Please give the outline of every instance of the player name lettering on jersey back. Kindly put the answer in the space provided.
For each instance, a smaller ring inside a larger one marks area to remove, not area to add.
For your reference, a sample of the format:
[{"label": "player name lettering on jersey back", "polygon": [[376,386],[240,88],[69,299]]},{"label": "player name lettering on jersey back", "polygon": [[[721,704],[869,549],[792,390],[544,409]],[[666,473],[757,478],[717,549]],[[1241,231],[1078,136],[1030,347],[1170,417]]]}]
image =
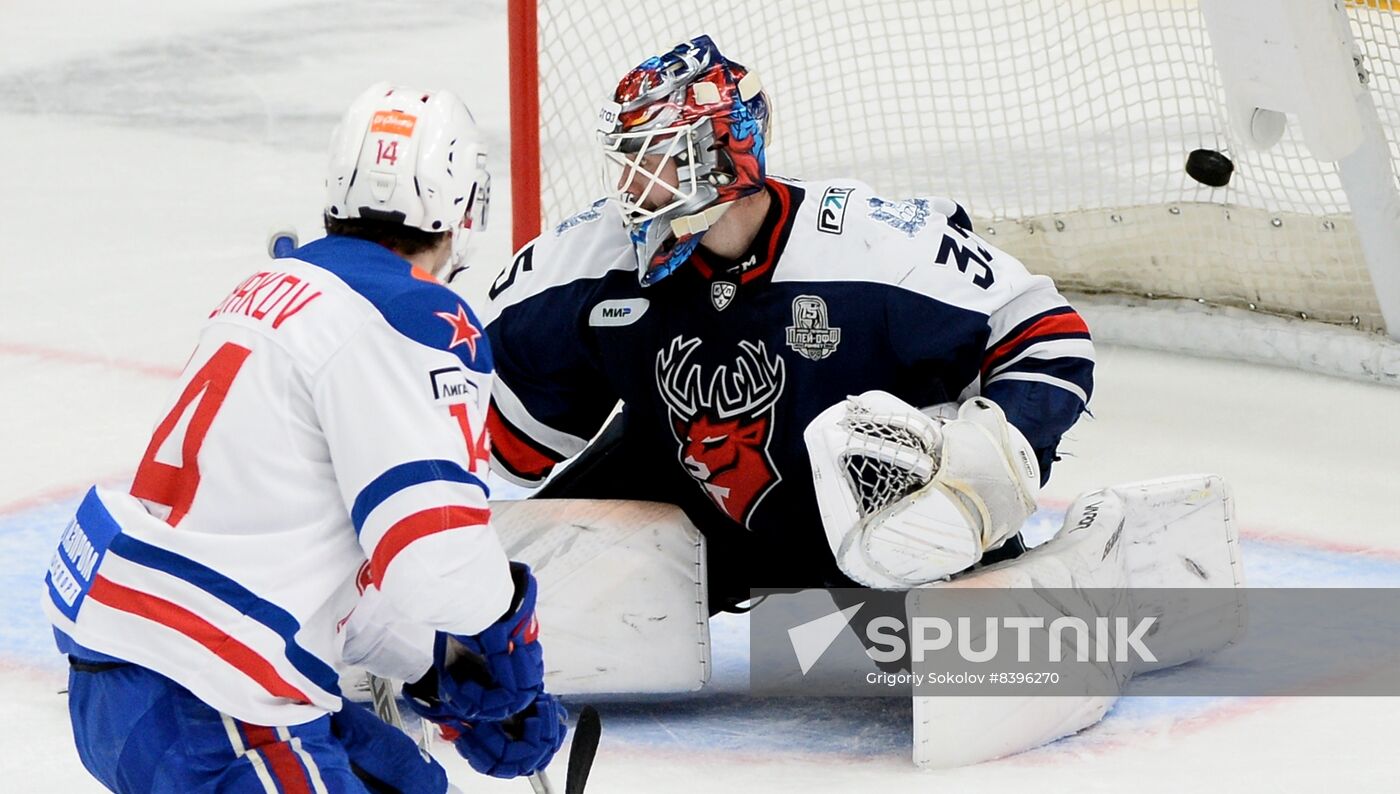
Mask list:
[{"label": "player name lettering on jersey back", "polygon": [[264,272],[253,274],[232,291],[210,314],[210,318],[223,314],[243,314],[257,320],[269,319],[273,329],[279,328],[282,323],[299,312],[323,293],[316,291],[306,294],[312,286],[301,278],[284,272]]}]

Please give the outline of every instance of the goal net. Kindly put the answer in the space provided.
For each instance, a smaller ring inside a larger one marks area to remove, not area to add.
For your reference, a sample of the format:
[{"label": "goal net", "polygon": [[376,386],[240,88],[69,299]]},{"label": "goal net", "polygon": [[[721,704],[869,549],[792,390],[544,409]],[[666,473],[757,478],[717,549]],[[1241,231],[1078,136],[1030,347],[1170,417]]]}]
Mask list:
[{"label": "goal net", "polygon": [[[593,120],[602,97],[632,65],[682,39],[708,32],[726,55],[760,74],[774,112],[768,143],[769,173],[798,178],[853,177],[892,198],[942,194],[968,206],[980,234],[1072,292],[1178,299],[1383,333],[1384,323],[1335,165],[1312,158],[1292,123],[1280,144],[1260,153],[1235,138],[1227,122],[1225,97],[1197,1],[1188,0],[662,0],[641,4],[610,0],[533,0],[537,13],[540,195],[516,223],[557,222],[601,195]],[[1388,0],[1355,0],[1347,10],[1372,95],[1389,136],[1392,165],[1400,160],[1400,4]],[[1187,154],[1201,148],[1227,153],[1235,174],[1225,187],[1211,188],[1185,174]]]}]

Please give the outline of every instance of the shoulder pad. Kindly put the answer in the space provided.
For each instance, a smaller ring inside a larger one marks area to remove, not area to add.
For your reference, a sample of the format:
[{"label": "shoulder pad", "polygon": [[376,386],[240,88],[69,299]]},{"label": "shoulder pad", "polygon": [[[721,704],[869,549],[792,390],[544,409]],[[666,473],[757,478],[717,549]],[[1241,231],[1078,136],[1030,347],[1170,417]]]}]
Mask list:
[{"label": "shoulder pad", "polygon": [[615,270],[636,270],[636,263],[627,229],[620,216],[603,198],[584,210],[547,229],[517,252],[511,263],[500,272],[488,291],[489,303],[484,312],[492,318],[506,308],[550,288],[584,280],[595,279]]},{"label": "shoulder pad", "polygon": [[420,344],[455,354],[469,369],[490,373],[492,364],[490,353],[481,330],[481,324],[460,296],[433,277],[413,267],[405,260],[377,244],[344,237],[327,237],[304,246],[295,253],[298,258],[329,271],[363,299],[397,332]]},{"label": "shoulder pad", "polygon": [[804,184],[808,196],[795,221],[796,227],[774,282],[829,281],[862,282],[908,291],[974,311],[989,313],[1024,285],[1027,275],[1023,264],[975,234],[969,211],[952,199],[929,196],[895,200],[878,196],[865,184],[848,180]]}]

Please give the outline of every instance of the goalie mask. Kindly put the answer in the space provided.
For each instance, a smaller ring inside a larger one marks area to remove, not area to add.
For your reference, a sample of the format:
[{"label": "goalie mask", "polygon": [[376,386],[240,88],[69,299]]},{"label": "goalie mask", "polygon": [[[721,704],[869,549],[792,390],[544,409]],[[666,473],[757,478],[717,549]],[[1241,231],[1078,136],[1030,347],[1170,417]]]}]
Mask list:
[{"label": "goalie mask", "polygon": [[770,107],[757,77],[740,64],[725,59],[708,36],[700,36],[642,63],[622,78],[612,98],[600,111],[599,131],[607,165],[606,190],[615,196],[629,228],[643,286],[653,284],[672,272],[692,254],[702,235],[735,200],[761,191],[765,176],[765,142]]},{"label": "goalie mask", "polygon": [[485,226],[491,179],[486,169],[486,153],[482,138],[466,105],[450,91],[423,91],[379,82],[364,92],[352,104],[333,133],[326,182],[325,215],[341,219],[373,219],[395,222],[428,232],[453,232],[452,251],[447,272],[451,274],[462,267],[471,230]]}]

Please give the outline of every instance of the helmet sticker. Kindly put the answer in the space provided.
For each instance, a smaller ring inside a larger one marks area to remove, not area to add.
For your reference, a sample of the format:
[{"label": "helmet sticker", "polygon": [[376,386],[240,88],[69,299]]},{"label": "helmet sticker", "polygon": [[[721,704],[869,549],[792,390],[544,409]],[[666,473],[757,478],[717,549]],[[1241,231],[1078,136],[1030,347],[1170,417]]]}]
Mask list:
[{"label": "helmet sticker", "polygon": [[381,110],[374,114],[370,129],[371,133],[382,133],[393,134],[408,137],[412,137],[417,121],[417,117],[400,111],[392,110]]}]

